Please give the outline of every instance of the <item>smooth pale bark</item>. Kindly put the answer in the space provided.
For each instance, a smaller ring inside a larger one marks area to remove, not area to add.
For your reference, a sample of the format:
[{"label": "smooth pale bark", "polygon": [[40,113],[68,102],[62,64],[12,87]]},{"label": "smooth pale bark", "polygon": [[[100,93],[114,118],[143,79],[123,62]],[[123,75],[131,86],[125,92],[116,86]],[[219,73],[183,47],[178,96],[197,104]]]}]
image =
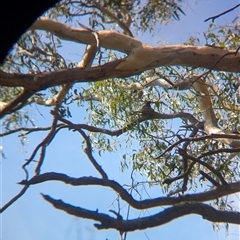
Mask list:
[{"label": "smooth pale bark", "polygon": [[[74,69],[66,69],[48,73],[28,74],[11,74],[0,71],[0,83],[2,86],[15,87],[22,87],[30,93],[45,89],[52,86],[70,84],[78,82],[96,81],[114,77],[126,77],[140,73],[146,70],[161,66],[178,65],[184,66],[199,67],[223,71],[231,71],[236,72],[240,71],[240,53],[232,51],[225,50],[218,48],[179,45],[155,47],[143,44],[139,41],[133,38],[117,32],[107,30],[99,31],[94,34],[91,30],[75,28],[70,27],[51,19],[47,18],[41,17],[29,28],[32,30],[42,30],[50,32],[63,39],[81,43],[95,45],[97,41],[96,34],[98,35],[99,46],[109,49],[113,49],[128,54],[124,59],[115,60],[98,67],[86,68],[82,65]],[[205,127],[207,133],[221,133],[221,129],[218,128],[215,115],[212,109],[211,100],[207,88],[195,81],[194,86],[195,90],[201,93],[198,99],[200,104],[200,108],[203,113],[206,122]]]},{"label": "smooth pale bark", "polygon": [[[30,28],[30,30],[42,30],[50,32],[55,35],[62,39],[67,40],[74,42],[86,44],[96,44],[96,39],[94,35],[90,30],[71,27],[54,20],[44,17],[40,17]],[[142,45],[141,42],[133,38],[117,32],[109,30],[103,30],[97,32],[99,39],[101,47],[108,48],[106,49],[111,49],[126,53],[129,53],[135,48]]]},{"label": "smooth pale bark", "polygon": [[[240,53],[234,54],[235,51],[231,51],[205,46],[199,47],[195,46],[177,45],[156,47],[148,46],[133,38],[114,31],[103,30],[101,31],[97,31],[98,39],[99,37],[100,46],[109,49],[111,49],[130,54],[117,68],[123,70],[136,68],[144,70],[155,67],[171,65],[177,65],[197,67],[212,68],[215,63],[225,54],[231,54],[224,57],[214,68],[215,70],[228,71],[240,71]],[[32,30],[42,30],[50,32],[62,39],[87,44],[91,44],[96,43],[96,39],[93,33],[90,30],[69,27],[59,22],[47,18],[41,17],[29,28]]]},{"label": "smooth pale bark", "polygon": [[223,130],[218,126],[217,119],[214,112],[212,105],[212,100],[211,102],[210,94],[208,90],[206,82],[202,79],[198,79],[197,81],[194,81],[193,86],[197,93],[197,97],[199,102],[199,108],[203,115],[205,123],[204,124],[204,128],[207,134],[222,134],[223,138],[216,139],[220,142],[222,142],[228,144],[233,147],[236,148],[240,146],[240,137],[239,135],[239,140],[237,139],[224,138],[225,134],[231,134],[235,136],[239,134],[234,134],[228,131],[224,130]]},{"label": "smooth pale bark", "polygon": [[[223,138],[215,139],[221,142],[228,144],[234,148],[238,148],[240,145],[240,136],[231,132],[221,129],[218,125],[218,121],[215,114],[213,109],[212,102],[208,88],[208,84],[198,75],[194,75],[189,78],[181,79],[180,81],[172,83],[171,85],[163,79],[160,79],[156,76],[150,77],[146,77],[146,80],[142,84],[138,83],[134,83],[129,85],[125,85],[119,84],[118,86],[123,89],[130,90],[136,89],[140,90],[147,86],[151,85],[160,86],[167,89],[172,88],[180,90],[190,89],[188,88],[192,87],[195,89],[197,98],[199,103],[199,107],[204,119],[204,129],[207,135],[216,134],[222,134]],[[234,139],[223,137],[227,134],[228,135],[239,136],[239,139],[232,138]],[[162,116],[161,119],[165,119]]]},{"label": "smooth pale bark", "polygon": [[179,45],[155,47],[143,44],[139,41],[123,34],[108,30],[98,31],[95,35],[89,30],[84,29],[72,28],[56,21],[46,18],[40,18],[30,27],[31,31],[35,29],[48,31],[63,39],[86,44],[96,44],[96,34],[98,35],[99,45],[105,48],[117,50],[128,54],[125,58],[116,60],[97,67],[88,68],[66,69],[48,73],[26,74],[11,74],[0,71],[0,82],[1,86],[16,87],[21,86],[30,91],[38,91],[53,86],[70,83],[82,82],[102,80],[108,78],[118,78],[127,77],[138,74],[146,70],[162,66],[179,66],[200,67],[222,71],[236,72],[240,71],[240,53],[235,53],[234,51],[230,51],[217,48],[213,48],[204,46],[202,47]]},{"label": "smooth pale bark", "polygon": [[[143,44],[139,41],[123,34],[107,30],[97,32],[100,46],[108,49],[112,49],[129,54],[125,58],[116,60],[97,67],[88,68],[66,69],[48,73],[26,74],[11,74],[0,71],[0,86],[16,87],[21,86],[32,92],[42,90],[52,86],[70,83],[93,81],[102,80],[108,78],[118,78],[127,77],[138,74],[146,70],[162,66],[180,66],[199,67],[221,71],[240,72],[240,52],[236,53],[231,51],[203,46],[203,47],[180,45],[154,47]],[[96,44],[96,36],[89,30],[84,29],[72,28],[56,21],[46,18],[40,18],[30,27],[31,31],[35,29],[48,31],[63,39],[86,44]]]},{"label": "smooth pale bark", "polygon": [[[71,83],[67,83],[67,84],[62,85],[60,90],[55,96],[51,98],[46,100],[40,97],[34,97],[34,101],[35,100],[37,104],[48,106],[51,106],[61,102],[64,98],[68,91],[71,87],[72,85]],[[97,48],[95,44],[91,45],[88,45],[86,49],[85,53],[82,60],[77,66],[78,67],[91,67],[92,64],[96,53],[97,52]]]}]

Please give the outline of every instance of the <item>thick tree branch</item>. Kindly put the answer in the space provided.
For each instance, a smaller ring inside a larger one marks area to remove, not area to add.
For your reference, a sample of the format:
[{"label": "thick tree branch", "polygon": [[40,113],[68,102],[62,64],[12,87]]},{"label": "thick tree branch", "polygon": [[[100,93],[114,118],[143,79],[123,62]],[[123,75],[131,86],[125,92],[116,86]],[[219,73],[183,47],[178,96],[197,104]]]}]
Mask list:
[{"label": "thick tree branch", "polygon": [[82,177],[78,178],[70,177],[66,174],[51,172],[45,173],[35,176],[28,181],[23,180],[18,184],[25,185],[32,185],[37,184],[48,181],[60,181],[73,186],[84,186],[93,185],[109,187],[119,194],[121,198],[129,204],[134,208],[139,209],[153,208],[154,207],[171,205],[180,203],[185,202],[203,202],[208,201],[228,195],[235,193],[240,191],[240,182],[232,183],[224,186],[220,186],[210,191],[205,192],[196,194],[188,194],[176,197],[162,197],[150,199],[142,200],[139,201],[134,199],[119,183],[113,180],[108,180],[110,179],[105,180],[100,178],[92,177]]},{"label": "thick tree branch", "polygon": [[[2,105],[2,107],[0,109],[0,119],[7,114],[14,111],[15,108],[17,108],[17,109],[25,104],[30,97],[35,93],[32,92],[27,90],[23,90],[23,92],[13,99],[13,100],[6,104]],[[0,77],[0,86],[1,84],[1,75]]]},{"label": "thick tree branch", "polygon": [[[223,54],[227,51],[221,50],[223,53],[215,51],[215,49],[209,52],[205,47],[177,46],[171,46],[161,47],[157,49],[147,46],[143,46],[135,50],[130,56],[123,59],[119,59],[105,64],[98,67],[85,68],[63,69],[52,72],[45,72],[34,74],[6,73],[0,70],[1,86],[16,87],[20,86],[32,92],[43,90],[50,87],[70,83],[85,82],[98,81],[109,78],[118,78],[127,77],[138,74],[146,70],[160,66],[179,65],[210,68],[215,61]],[[240,53],[237,53],[237,56],[230,55],[223,58],[217,66],[216,70],[235,71],[237,72],[240,67]],[[196,54],[196,63],[193,59]],[[198,61],[202,61],[202,63],[198,63]]]},{"label": "thick tree branch", "polygon": [[[229,51],[221,49],[211,48],[206,46],[202,47],[179,45],[172,46],[154,47],[142,44],[140,41],[115,31],[103,30],[97,32],[99,37],[100,46],[108,49],[112,49],[129,54],[131,53],[124,63],[117,67],[122,70],[132,69],[132,66],[140,71],[157,67],[162,66],[179,65],[197,67],[201,67],[210,69],[225,53],[233,53],[233,55],[225,56],[214,68],[215,70],[232,71],[238,71],[240,64],[240,54],[238,53],[234,56],[235,51]],[[30,30],[43,30],[48,31],[63,39],[86,44],[95,44],[95,38],[93,34],[86,30],[76,28],[72,28],[56,21],[47,18],[41,17],[31,26]]]},{"label": "thick tree branch", "polygon": [[[30,30],[42,30],[50,32],[55,35],[62,39],[72,41],[79,43],[88,44],[95,44],[96,42],[94,35],[89,31],[85,29],[82,29],[71,27],[51,19],[44,17],[40,17],[30,28]],[[102,47],[115,50],[126,53],[130,53],[133,49],[141,44],[141,42],[133,38],[123,34],[114,31],[106,30],[101,30],[103,31],[98,31],[99,39],[101,46]]]},{"label": "thick tree branch", "polygon": [[13,73],[15,74],[6,73],[0,70],[0,85],[10,87],[17,87],[21,86],[34,92],[46,89],[50,87],[69,83],[86,82],[97,81],[105,79],[109,77],[113,77],[118,75],[122,75],[129,74],[130,70],[126,72],[115,71],[116,66],[120,64],[125,59],[120,59],[103,65],[98,67],[84,68],[86,67],[80,67],[72,69],[65,69],[57,70],[53,72],[45,72],[34,74],[27,74]]},{"label": "thick tree branch", "polygon": [[[235,51],[230,51],[206,47],[185,46],[181,45],[171,46],[167,46],[156,48],[142,44],[140,41],[125,35],[113,31],[103,30],[98,32],[99,40],[101,47],[127,53],[132,53],[129,57],[128,61],[118,67],[122,69],[131,69],[134,63],[135,68],[141,68],[143,72],[144,65],[151,66],[149,69],[154,67],[166,65],[182,65],[187,66],[211,68],[214,63],[223,55]],[[86,44],[95,44],[95,36],[89,31],[76,28],[72,28],[56,21],[47,18],[41,17],[30,27],[31,31],[36,29],[48,31],[63,39]],[[240,55],[238,52],[237,56],[227,56],[213,68],[217,70],[236,71],[239,69],[240,64],[239,61]]]},{"label": "thick tree branch", "polygon": [[[223,130],[218,126],[217,119],[214,112],[212,105],[212,103],[209,92],[207,86],[207,85],[203,79],[199,79],[199,76],[195,76],[196,80],[193,84],[193,88],[197,91],[197,96],[199,103],[199,107],[203,115],[205,123],[204,124],[204,130],[205,130],[207,134],[222,134],[223,137],[225,135],[223,134],[236,135],[228,131]],[[229,144],[231,147],[236,148],[240,146],[240,136],[238,141],[234,138],[230,139],[231,138],[223,138],[225,137],[217,139],[217,141],[222,142],[226,144]]]},{"label": "thick tree branch", "polygon": [[240,224],[240,212],[233,212],[223,211],[217,210],[210,206],[206,204],[198,203],[187,203],[168,208],[156,214],[151,216],[128,220],[123,220],[122,217],[114,218],[106,214],[100,213],[97,211],[93,211],[71,205],[66,203],[61,200],[57,200],[47,195],[42,194],[43,198],[50,203],[56,208],[64,211],[72,215],[77,217],[91,219],[100,222],[100,224],[94,224],[95,227],[99,229],[108,229],[112,228],[117,230],[121,232],[126,232],[133,231],[139,229],[147,229],[145,228],[160,226],[180,217],[191,214],[197,214],[208,220],[212,222],[226,222],[234,224]]}]

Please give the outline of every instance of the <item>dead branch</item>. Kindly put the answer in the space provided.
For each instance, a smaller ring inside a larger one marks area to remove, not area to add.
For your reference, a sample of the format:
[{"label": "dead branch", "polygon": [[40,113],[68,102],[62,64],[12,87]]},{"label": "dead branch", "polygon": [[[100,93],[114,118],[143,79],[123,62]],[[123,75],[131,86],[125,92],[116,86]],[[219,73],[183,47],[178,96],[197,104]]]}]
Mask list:
[{"label": "dead branch", "polygon": [[[237,134],[231,134],[227,135],[221,134],[210,134],[212,135],[208,135],[200,137],[191,137],[183,138],[179,140],[171,145],[164,151],[158,156],[153,158],[156,159],[157,159],[163,156],[168,152],[172,150],[173,148],[177,146],[181,143],[187,141],[201,141],[207,139],[213,139],[224,138],[222,137],[226,138],[240,140],[240,136]],[[206,154],[209,155],[219,152],[225,152],[232,153],[239,152],[240,150],[240,148],[235,148],[233,149],[220,149],[215,151],[217,152],[213,152],[209,154]],[[200,156],[202,157],[206,156],[205,154]]]},{"label": "dead branch", "polygon": [[[6,136],[12,134],[19,132],[24,131],[25,133],[18,135],[20,136],[29,134],[33,132],[44,131],[50,130],[51,128],[51,126],[47,127],[37,127],[31,128],[23,127],[19,128],[6,131],[7,132],[0,133],[0,137]],[[63,124],[57,124],[57,127],[62,127],[66,125]]]},{"label": "dead branch", "polygon": [[88,136],[87,136],[83,130],[79,129],[76,130],[81,134],[84,139],[86,143],[86,149],[85,147],[84,151],[87,155],[90,161],[98,172],[99,172],[103,179],[106,180],[108,179],[108,177],[104,170],[102,168],[97,162],[93,156],[92,153],[92,148],[90,140]]},{"label": "dead branch", "polygon": [[204,20],[204,22],[206,22],[212,19],[212,21],[213,23],[215,19],[229,12],[234,10],[236,8],[240,6],[240,4],[237,4],[236,6],[221,13],[212,17],[210,17]]},{"label": "dead branch", "polygon": [[184,150],[179,148],[178,152],[179,152],[180,155],[188,159],[194,161],[192,162],[196,162],[203,166],[205,166],[207,168],[218,177],[223,185],[228,185],[228,184],[222,175],[222,174],[209,164],[204,161],[200,160],[200,158],[199,157],[195,157],[191,156],[185,151]]},{"label": "dead branch", "polygon": [[25,185],[32,185],[37,184],[48,181],[60,181],[73,186],[84,186],[93,185],[109,187],[119,194],[121,198],[129,204],[134,208],[139,209],[153,208],[153,207],[173,205],[185,202],[204,202],[208,201],[228,195],[235,193],[240,191],[240,182],[232,183],[227,184],[229,185],[222,185],[212,190],[200,193],[194,194],[188,194],[176,197],[161,197],[143,200],[135,200],[118,182],[109,179],[105,180],[101,178],[91,177],[82,177],[78,178],[70,177],[66,174],[51,172],[40,174],[27,181],[25,179],[18,184]]},{"label": "dead branch", "polygon": [[72,215],[77,217],[91,219],[100,222],[100,224],[93,224],[98,229],[108,229],[112,228],[117,230],[121,232],[128,232],[133,231],[139,229],[147,229],[145,228],[160,226],[180,217],[191,214],[197,214],[210,221],[215,222],[226,222],[234,224],[240,224],[240,212],[230,212],[217,210],[209,205],[200,203],[187,203],[179,205],[174,206],[166,209],[154,215],[147,217],[142,217],[135,219],[128,220],[124,220],[120,217],[114,218],[106,214],[100,213],[97,211],[93,211],[71,205],[66,203],[61,200],[54,199],[48,195],[42,194],[43,198],[50,203],[56,208],[64,211]]}]

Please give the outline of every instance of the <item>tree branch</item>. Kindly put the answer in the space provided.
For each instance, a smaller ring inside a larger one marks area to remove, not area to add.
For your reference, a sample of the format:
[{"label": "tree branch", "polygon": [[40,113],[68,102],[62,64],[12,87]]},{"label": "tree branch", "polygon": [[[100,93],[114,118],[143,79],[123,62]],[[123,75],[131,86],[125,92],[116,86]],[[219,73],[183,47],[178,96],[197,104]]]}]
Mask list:
[{"label": "tree branch", "polygon": [[198,203],[187,203],[168,208],[154,215],[147,217],[143,217],[135,219],[128,220],[124,220],[120,217],[114,218],[106,214],[100,213],[97,211],[93,211],[85,209],[80,207],[76,207],[66,203],[61,200],[57,200],[47,195],[42,194],[43,198],[50,203],[56,208],[64,211],[76,217],[85,218],[93,220],[100,222],[100,224],[93,224],[98,229],[108,229],[112,228],[117,230],[121,232],[126,232],[133,231],[139,229],[147,229],[145,228],[160,226],[180,217],[191,214],[197,214],[208,220],[212,222],[226,222],[234,224],[240,224],[240,212],[233,212],[223,211],[217,210],[210,206],[206,204]]},{"label": "tree branch", "polygon": [[[176,177],[170,178],[166,178],[163,183],[166,184],[171,184],[171,183],[180,179],[183,178],[184,178],[185,180],[186,176],[188,181],[188,176],[191,171],[193,167],[196,162],[192,162],[187,169],[183,174]],[[187,184],[183,184],[185,185],[181,188],[185,189]]]},{"label": "tree branch", "polygon": [[199,173],[210,182],[214,185],[212,186],[216,186],[218,187],[221,185],[210,176],[201,170],[200,169]]},{"label": "tree branch", "polygon": [[24,195],[24,194],[27,190],[29,186],[30,185],[25,185],[21,191],[9,201],[1,208],[0,209],[0,213],[4,212],[9,206],[10,206],[23,195]]},{"label": "tree branch", "polygon": [[[24,105],[27,101],[27,100],[35,93],[24,89],[23,92],[16,97],[11,101],[8,103],[3,105],[0,109],[0,119],[6,115],[12,112],[14,108],[19,108],[19,107]],[[1,75],[0,78],[1,80]]]},{"label": "tree branch", "polygon": [[[156,159],[157,159],[163,156],[168,152],[172,150],[173,148],[177,146],[181,143],[187,141],[199,141],[207,139],[213,139],[224,138],[222,137],[226,138],[240,140],[240,136],[236,134],[232,135],[232,134],[227,135],[221,134],[210,134],[212,135],[208,135],[200,137],[189,137],[183,138],[176,142],[171,145],[158,156],[153,158]],[[219,152],[223,152],[234,153],[239,151],[240,149],[240,148],[235,148],[233,149],[222,149],[211,151],[208,152],[201,155],[200,154],[200,158],[201,158],[205,156],[217,153],[219,150]],[[208,154],[209,153],[211,154]]]},{"label": "tree branch", "polygon": [[240,6],[240,4],[237,4],[236,6],[219,14],[212,17],[210,17],[204,20],[204,22],[206,22],[212,19],[212,21],[213,23],[215,19],[229,12],[234,10],[236,8]]},{"label": "tree branch", "polygon": [[203,115],[204,119],[204,129],[207,134],[222,134],[223,138],[215,139],[218,141],[229,145],[234,148],[236,148],[240,146],[240,136],[238,140],[228,138],[224,138],[224,134],[230,134],[234,135],[234,134],[228,131],[223,130],[218,126],[217,119],[212,106],[212,102],[210,96],[205,80],[202,79],[198,76],[194,76],[197,78],[196,79],[193,84],[193,88],[197,91],[198,95],[197,96],[199,104],[199,107]]},{"label": "tree branch", "polygon": [[223,185],[227,185],[228,184],[224,178],[223,178],[222,174],[209,164],[207,162],[200,160],[200,158],[199,157],[195,157],[191,156],[188,154],[187,155],[187,151],[179,148],[178,152],[179,152],[180,155],[195,162],[197,162],[202,165],[206,167],[207,168],[219,178]]},{"label": "tree branch", "polygon": [[[6,73],[0,70],[1,86],[16,87],[23,87],[31,92],[47,89],[47,88],[68,83],[87,82],[93,82],[111,78],[119,78],[128,77],[156,67],[173,65],[176,66],[185,66],[209,68],[223,55],[227,52],[231,52],[233,51],[221,50],[210,50],[205,47],[183,46],[178,45],[174,46],[164,46],[155,49],[149,46],[144,45],[134,50],[134,53],[122,59],[115,60],[97,67],[85,68],[63,69],[52,72],[45,72],[33,74],[10,73]],[[215,70],[230,71],[237,72],[240,66],[240,53],[238,52],[236,56],[232,54],[227,56],[223,59],[215,66]]]},{"label": "tree branch", "polygon": [[35,176],[31,179],[27,181],[25,179],[18,184],[25,185],[32,185],[37,184],[48,181],[60,181],[73,186],[84,186],[93,185],[109,187],[119,194],[121,198],[134,208],[139,209],[144,209],[162,206],[172,205],[184,202],[203,202],[208,201],[228,195],[235,193],[240,191],[240,182],[232,183],[228,183],[230,184],[224,186],[220,186],[210,191],[205,192],[196,194],[188,194],[176,197],[160,197],[151,199],[141,200],[140,201],[136,200],[117,182],[113,180],[108,180],[110,179],[105,180],[100,178],[92,177],[82,177],[78,178],[70,177],[65,174],[52,172],[48,172]]},{"label": "tree branch", "polygon": [[87,146],[84,150],[84,151],[87,155],[89,159],[95,168],[100,174],[104,180],[107,180],[108,178],[107,174],[105,172],[102,168],[97,162],[93,156],[92,153],[92,148],[91,143],[89,138],[85,133],[83,130],[79,129],[76,130],[81,134],[85,141]]},{"label": "tree branch", "polygon": [[[16,133],[17,132],[23,131],[27,133],[22,134],[18,135],[20,136],[29,134],[33,132],[44,131],[50,130],[51,128],[51,126],[48,127],[37,127],[31,128],[23,127],[19,128],[6,131],[7,132],[0,133],[0,137],[6,136],[12,134]],[[65,125],[61,123],[62,124],[57,124],[56,128],[57,127],[68,127],[66,126]]]},{"label": "tree branch", "polygon": [[[167,119],[180,118],[187,119],[191,122],[195,123],[197,121],[190,113],[186,113],[182,112],[170,114],[162,114],[157,112],[153,110],[152,115],[146,115],[141,116],[135,121],[120,129],[116,130],[110,130],[102,128],[92,126],[85,124],[75,124],[70,121],[63,118],[58,114],[55,112],[51,111],[51,114],[55,116],[59,121],[61,121],[66,124],[69,128],[77,130],[81,129],[85,129],[91,132],[97,132],[106,134],[112,136],[119,136],[127,131],[137,124],[138,124],[145,121],[155,119]],[[136,112],[141,114],[141,111]]]},{"label": "tree branch", "polygon": [[[71,27],[54,20],[44,17],[40,17],[28,30],[42,30],[50,32],[55,35],[62,39],[85,44],[95,44],[96,42],[94,35],[86,29],[82,29]],[[141,42],[129,36],[114,31],[108,30],[102,30],[98,31],[99,39],[100,44],[101,42],[101,47],[108,48],[106,49],[111,49],[126,53],[130,53],[133,49],[141,44]]]}]

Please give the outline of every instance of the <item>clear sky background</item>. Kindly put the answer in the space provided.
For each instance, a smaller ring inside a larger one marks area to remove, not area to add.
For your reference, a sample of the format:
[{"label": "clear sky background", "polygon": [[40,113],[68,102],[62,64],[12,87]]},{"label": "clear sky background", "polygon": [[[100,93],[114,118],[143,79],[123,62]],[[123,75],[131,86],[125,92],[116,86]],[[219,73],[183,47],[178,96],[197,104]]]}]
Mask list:
[{"label": "clear sky background", "polygon": [[[113,230],[103,230],[99,231],[92,225],[96,222],[74,217],[56,209],[42,199],[40,193],[48,194],[57,199],[62,199],[66,202],[92,210],[98,209],[102,212],[108,213],[109,207],[117,211],[116,195],[110,188],[91,187],[74,187],[57,182],[46,182],[30,187],[24,195],[1,215],[0,234],[0,240],[43,240],[47,239],[56,240],[112,240],[119,239],[119,233]],[[159,45],[159,43],[170,44],[180,44],[187,40],[191,35],[201,39],[201,44],[204,45],[203,31],[208,28],[209,22],[204,23],[204,19],[222,12],[238,4],[239,0],[200,0],[196,5],[196,1],[189,0],[182,6],[187,16],[181,16],[181,21],[174,21],[165,26],[157,26],[156,34],[152,37],[148,34],[140,34],[136,37],[145,44]],[[132,240],[139,239],[162,240],[166,239],[171,240],[239,240],[239,227],[231,224],[228,232],[223,228],[218,232],[213,230],[212,223],[204,220],[198,215],[190,215],[178,219],[159,227],[129,233],[127,239]],[[63,172],[73,177],[88,176],[100,177],[84,154],[81,148],[82,138],[76,133],[70,132],[66,129],[59,132],[47,150],[45,161],[42,168],[42,172]],[[26,177],[21,169],[24,159],[28,159],[36,145],[46,136],[47,132],[30,134],[24,148],[15,134],[1,138],[0,143],[7,159],[1,159],[0,165],[1,207],[22,189],[17,183]],[[110,178],[125,184],[130,184],[130,170],[126,170],[123,174],[120,170],[121,153],[106,154],[101,157],[95,155],[96,159],[106,172]],[[36,126],[49,126],[51,120],[48,116],[51,109],[33,105],[29,108],[33,119],[37,119]],[[61,52],[67,59],[74,59],[80,62],[82,46],[69,42],[64,42]],[[163,206],[145,211],[130,210],[130,218],[136,218],[140,216],[147,216],[153,212],[163,211]],[[215,20],[218,23],[230,23],[239,9]],[[71,120],[75,123],[83,123],[84,113],[80,108],[75,111]],[[161,196],[161,187],[146,190],[151,197]],[[139,181],[144,181],[145,178],[136,173],[135,178]],[[127,205],[121,203],[122,212],[127,211]],[[239,199],[235,194],[232,198],[238,204]],[[31,165],[29,171],[33,173],[35,166]],[[143,198],[147,198],[146,192],[142,189]]]}]

